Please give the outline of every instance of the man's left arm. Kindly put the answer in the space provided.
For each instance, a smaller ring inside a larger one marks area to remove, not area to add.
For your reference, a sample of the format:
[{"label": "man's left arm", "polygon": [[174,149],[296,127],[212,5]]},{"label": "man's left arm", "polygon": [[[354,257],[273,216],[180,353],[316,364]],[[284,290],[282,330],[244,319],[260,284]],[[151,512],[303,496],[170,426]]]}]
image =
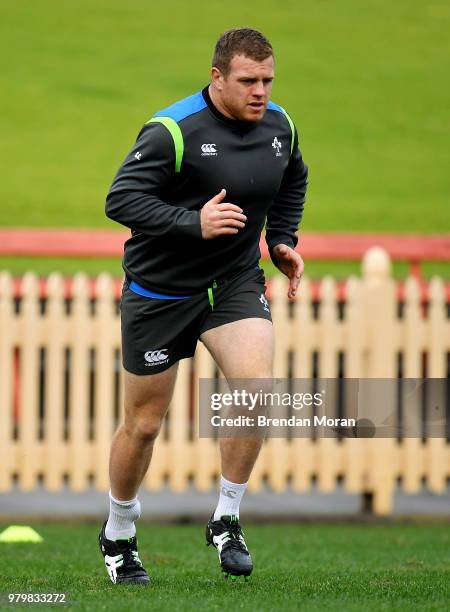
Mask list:
[{"label": "man's left arm", "polygon": [[303,214],[307,184],[308,169],[303,160],[298,144],[298,135],[295,129],[294,146],[277,195],[268,211],[266,227],[266,239],[272,261],[290,280],[288,295],[291,298],[295,297],[297,288],[303,269],[303,262],[299,254],[294,251],[298,241],[297,230]]}]

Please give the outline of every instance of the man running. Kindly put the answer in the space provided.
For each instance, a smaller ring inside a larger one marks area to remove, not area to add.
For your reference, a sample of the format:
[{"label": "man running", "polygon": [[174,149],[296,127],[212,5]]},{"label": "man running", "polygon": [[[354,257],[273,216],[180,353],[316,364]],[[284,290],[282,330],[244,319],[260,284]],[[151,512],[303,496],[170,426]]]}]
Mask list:
[{"label": "man running", "polygon": [[[265,277],[259,265],[259,238],[266,222],[265,236],[273,263],[289,278],[288,298],[294,298],[304,266],[300,255],[294,251],[297,241],[296,231],[303,212],[307,182],[307,170],[298,147],[298,134],[288,113],[270,101],[274,71],[274,57],[271,44],[260,32],[245,28],[226,31],[216,42],[209,86],[155,114],[142,128],[136,142],[118,172],[106,200],[106,216],[132,229],[125,246],[123,266],[126,275],[121,302],[122,348],[125,377],[125,418],[113,437],[110,456],[110,513],[98,538],[110,579],[115,583],[151,581],[138,556],[135,523],[142,512],[137,493],[151,460],[153,446],[172,396],[179,360],[193,356],[199,338],[205,345],[227,379],[272,379],[273,333],[270,311],[265,295]],[[206,541],[217,549],[222,570],[229,576],[250,575],[253,567],[239,521],[239,506],[262,443],[261,438],[221,438],[220,443],[222,473],[218,503],[206,529]]]}]

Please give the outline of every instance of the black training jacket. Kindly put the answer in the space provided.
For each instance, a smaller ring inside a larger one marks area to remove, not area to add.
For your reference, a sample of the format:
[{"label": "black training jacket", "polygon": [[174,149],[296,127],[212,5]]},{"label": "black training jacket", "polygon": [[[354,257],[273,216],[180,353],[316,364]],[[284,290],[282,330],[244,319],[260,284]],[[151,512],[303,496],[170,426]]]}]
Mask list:
[{"label": "black training jacket", "polygon": [[[117,173],[106,200],[106,216],[131,229],[131,237],[125,243],[123,266],[128,277],[150,290],[171,295],[189,295],[206,289],[215,280],[221,280],[257,265],[260,258],[259,240],[266,221],[266,239],[269,249],[280,243],[293,247],[297,244],[296,231],[302,215],[307,184],[307,170],[298,147],[298,134],[290,118],[282,108],[270,101],[263,119],[257,122],[236,121],[223,116],[212,103],[207,88],[157,113],[141,130],[136,142]],[[200,208],[223,189],[227,191],[225,200],[241,207],[247,218],[245,227],[236,234],[205,240],[201,236]]]}]

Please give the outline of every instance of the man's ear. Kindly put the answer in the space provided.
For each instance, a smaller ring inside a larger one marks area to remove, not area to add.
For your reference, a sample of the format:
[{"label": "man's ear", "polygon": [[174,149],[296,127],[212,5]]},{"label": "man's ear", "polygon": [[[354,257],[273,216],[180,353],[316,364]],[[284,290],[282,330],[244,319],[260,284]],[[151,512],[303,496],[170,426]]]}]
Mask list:
[{"label": "man's ear", "polygon": [[211,69],[211,82],[215,88],[219,91],[222,91],[224,78],[222,73],[221,72],[217,67],[213,66]]}]

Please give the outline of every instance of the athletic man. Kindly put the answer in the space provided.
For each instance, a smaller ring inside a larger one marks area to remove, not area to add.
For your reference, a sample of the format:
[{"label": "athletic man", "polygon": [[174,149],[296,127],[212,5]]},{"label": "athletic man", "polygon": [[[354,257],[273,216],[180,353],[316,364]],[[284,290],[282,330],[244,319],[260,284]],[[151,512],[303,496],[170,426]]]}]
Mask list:
[{"label": "athletic man", "polygon": [[[261,33],[250,29],[236,29],[225,32],[217,42],[213,59],[210,84],[201,91],[155,114],[139,133],[136,143],[118,171],[107,198],[106,215],[131,229],[131,238],[126,242],[123,266],[126,274],[121,305],[123,363],[125,371],[125,420],[114,435],[110,457],[110,514],[98,538],[112,582],[150,582],[138,555],[135,524],[141,513],[137,493],[150,462],[154,442],[171,399],[179,360],[193,355],[198,338],[205,344],[226,378],[272,378],[273,334],[269,307],[265,296],[264,275],[259,266],[259,238],[266,222],[266,239],[273,262],[289,279],[288,297],[294,299],[303,267],[301,256],[293,250],[297,243],[296,231],[303,211],[308,173],[299,151],[297,131],[285,110],[269,101],[274,73],[274,59],[271,44]],[[217,549],[222,570],[233,577],[252,573],[252,563],[239,522],[239,505],[261,446],[260,438],[221,438],[220,443],[222,474],[218,504],[206,528],[206,541]]]}]

